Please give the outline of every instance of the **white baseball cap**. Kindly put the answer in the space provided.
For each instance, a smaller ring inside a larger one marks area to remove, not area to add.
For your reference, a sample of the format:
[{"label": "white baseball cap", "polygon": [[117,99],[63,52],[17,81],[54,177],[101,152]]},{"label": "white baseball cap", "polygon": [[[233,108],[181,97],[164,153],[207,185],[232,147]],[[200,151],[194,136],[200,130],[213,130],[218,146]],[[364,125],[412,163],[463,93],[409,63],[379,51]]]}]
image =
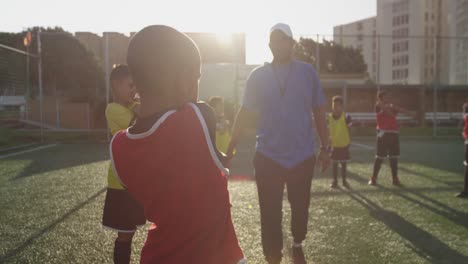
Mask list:
[{"label": "white baseball cap", "polygon": [[275,31],[277,31],[277,30],[282,32],[286,35],[291,38],[293,38],[293,34],[291,29],[290,26],[284,23],[279,23],[275,25],[270,29],[270,34]]}]

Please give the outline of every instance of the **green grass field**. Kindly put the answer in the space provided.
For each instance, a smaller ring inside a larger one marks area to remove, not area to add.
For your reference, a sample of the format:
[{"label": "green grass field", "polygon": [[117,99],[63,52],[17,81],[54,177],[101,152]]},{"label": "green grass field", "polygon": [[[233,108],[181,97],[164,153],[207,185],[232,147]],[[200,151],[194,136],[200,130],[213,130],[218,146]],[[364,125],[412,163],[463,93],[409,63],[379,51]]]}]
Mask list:
[{"label": "green grass field", "polygon": [[[468,263],[468,200],[454,199],[454,194],[461,189],[463,179],[463,146],[460,140],[403,140],[400,173],[404,188],[392,187],[388,165],[383,167],[378,187],[372,187],[365,185],[371,172],[374,153],[372,139],[363,139],[356,142],[365,146],[352,146],[353,161],[349,166],[351,190],[329,190],[330,174],[317,174],[313,182],[308,236],[304,250],[310,263]],[[102,206],[104,200],[108,162],[107,146],[103,144],[60,144],[56,146],[5,158],[5,153],[0,153],[0,249],[0,263],[110,263],[115,233],[101,229]],[[241,245],[250,263],[263,263],[260,239],[259,211],[255,183],[251,181],[230,181],[233,219]],[[253,154],[252,146],[240,148],[232,170],[234,175],[252,175],[251,159]],[[285,195],[284,209],[285,257],[283,263],[290,263],[288,248],[291,242],[289,227],[290,209]],[[137,264],[141,246],[146,232],[140,229],[135,240],[132,261]]]}]

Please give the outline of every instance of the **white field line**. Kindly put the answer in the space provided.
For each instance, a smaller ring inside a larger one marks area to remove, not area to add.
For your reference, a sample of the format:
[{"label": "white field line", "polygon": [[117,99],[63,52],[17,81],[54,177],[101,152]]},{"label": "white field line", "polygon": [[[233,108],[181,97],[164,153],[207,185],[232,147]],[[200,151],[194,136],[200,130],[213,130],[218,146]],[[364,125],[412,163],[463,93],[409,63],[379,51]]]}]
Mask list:
[{"label": "white field line", "polygon": [[24,148],[35,145],[39,144],[37,143],[29,143],[31,144],[26,144],[15,146],[4,148],[0,148],[0,150],[1,152],[13,150],[17,149]]},{"label": "white field line", "polygon": [[372,146],[364,144],[355,143],[351,143],[351,145],[362,148],[368,150],[373,150],[376,149]]},{"label": "white field line", "polygon": [[15,156],[32,152],[38,151],[40,150],[49,148],[57,146],[57,144],[52,144],[48,145],[42,146],[35,148],[31,149],[17,152],[0,156],[0,159],[4,159],[6,158]]}]

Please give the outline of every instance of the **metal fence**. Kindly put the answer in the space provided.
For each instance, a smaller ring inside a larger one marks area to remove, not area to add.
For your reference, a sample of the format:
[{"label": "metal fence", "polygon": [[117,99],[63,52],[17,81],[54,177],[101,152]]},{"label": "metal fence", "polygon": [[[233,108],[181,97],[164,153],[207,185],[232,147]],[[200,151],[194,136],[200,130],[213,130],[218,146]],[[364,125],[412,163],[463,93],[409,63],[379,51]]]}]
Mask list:
[{"label": "metal fence", "polygon": [[[375,96],[378,90],[388,90],[394,102],[418,113],[418,117],[410,120],[404,119],[410,126],[432,126],[434,136],[438,135],[437,131],[440,126],[459,126],[461,118],[461,106],[468,101],[468,37],[435,36],[430,26],[420,35],[409,35],[405,26],[389,35],[377,35],[374,30],[365,35],[366,26],[362,24],[361,33],[348,33],[344,30],[337,29],[334,35],[302,35],[297,38],[297,45],[295,53],[297,57],[313,64],[318,72],[328,101],[335,95],[343,95],[347,111],[362,119],[362,125],[371,124]],[[102,104],[86,103],[74,103],[43,87],[41,68],[41,45],[34,51],[16,50],[4,45],[0,47],[0,59],[4,56],[17,56],[18,65],[6,65],[0,60],[0,76],[10,76],[7,82],[0,83],[0,96],[15,95],[27,95],[28,102],[21,117],[24,121],[38,125],[42,129],[89,131],[94,130],[105,131],[104,107],[112,99],[109,90],[109,82],[106,83],[106,94]],[[232,107],[232,114],[240,106],[248,75],[257,65],[233,64],[205,64],[202,68],[202,77],[200,85],[200,98],[206,100],[211,96],[222,95]],[[106,80],[109,73],[110,65],[107,39],[104,49],[104,61]],[[263,46],[258,44],[257,49],[246,53],[252,53],[259,49],[268,50],[267,39]],[[37,74],[37,78],[25,77],[29,74]],[[40,43],[41,33],[35,36]],[[74,125],[70,124],[69,120],[75,120]],[[36,69],[27,69],[27,65]],[[26,59],[32,60],[27,64]]]}]

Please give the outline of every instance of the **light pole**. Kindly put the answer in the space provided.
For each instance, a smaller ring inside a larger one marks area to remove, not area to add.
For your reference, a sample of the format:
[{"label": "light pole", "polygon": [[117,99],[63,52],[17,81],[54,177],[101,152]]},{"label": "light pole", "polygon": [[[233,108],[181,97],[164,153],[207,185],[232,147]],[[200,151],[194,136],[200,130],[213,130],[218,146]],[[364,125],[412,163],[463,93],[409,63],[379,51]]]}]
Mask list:
[{"label": "light pole", "polygon": [[28,103],[30,96],[30,67],[29,48],[31,44],[32,38],[31,33],[29,32],[27,32],[25,37],[23,39],[23,43],[26,49],[26,92],[25,96],[26,106],[26,119],[29,119],[29,114]]}]

